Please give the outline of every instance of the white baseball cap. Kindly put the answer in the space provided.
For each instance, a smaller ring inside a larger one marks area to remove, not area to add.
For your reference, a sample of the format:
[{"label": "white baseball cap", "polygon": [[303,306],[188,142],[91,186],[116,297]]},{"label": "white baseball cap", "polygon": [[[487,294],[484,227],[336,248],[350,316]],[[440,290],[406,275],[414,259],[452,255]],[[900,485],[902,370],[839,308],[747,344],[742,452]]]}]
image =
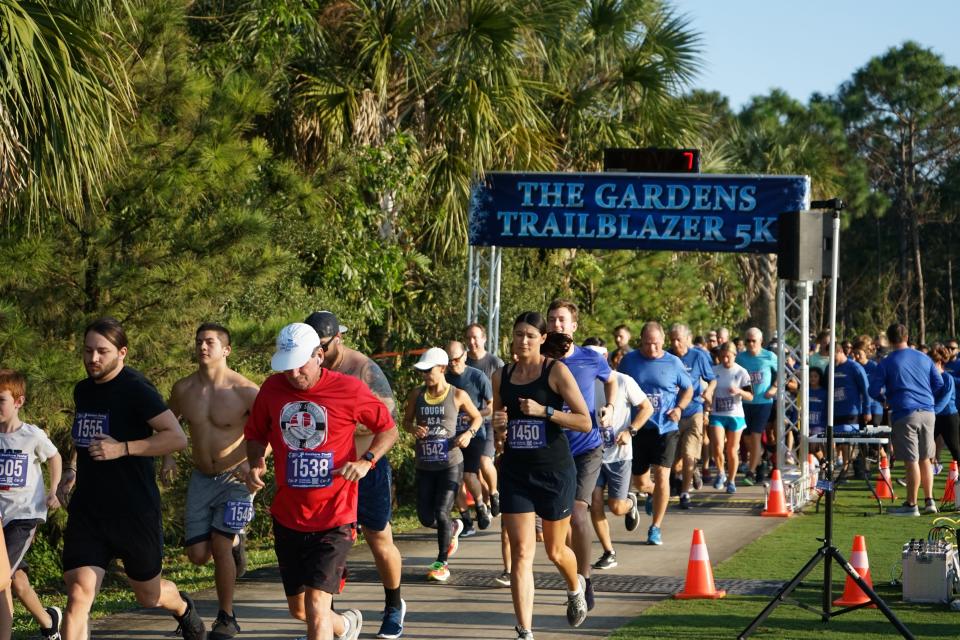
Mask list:
[{"label": "white baseball cap", "polygon": [[447,366],[449,363],[449,357],[445,350],[437,347],[432,347],[422,354],[418,362],[413,366],[419,370],[424,371],[429,370],[436,366]]},{"label": "white baseball cap", "polygon": [[310,358],[316,348],[320,346],[320,338],[315,329],[306,323],[292,323],[282,328],[278,335],[276,342],[276,350],[271,359],[271,368],[275,371],[286,371],[303,366]]}]

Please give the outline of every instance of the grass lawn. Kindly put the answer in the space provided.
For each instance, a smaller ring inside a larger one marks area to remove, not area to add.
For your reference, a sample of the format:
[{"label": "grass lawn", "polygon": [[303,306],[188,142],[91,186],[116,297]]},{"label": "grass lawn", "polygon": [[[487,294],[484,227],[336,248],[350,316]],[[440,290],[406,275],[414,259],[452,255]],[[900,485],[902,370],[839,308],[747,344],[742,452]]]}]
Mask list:
[{"label": "grass lawn", "polygon": [[[937,516],[910,518],[878,515],[876,504],[862,483],[850,482],[840,487],[834,512],[834,544],[849,561],[854,534],[865,535],[873,584],[878,593],[917,638],[955,638],[960,636],[960,612],[951,612],[947,605],[903,603],[900,585],[890,583],[900,576],[902,544],[913,538],[925,538]],[[618,630],[612,637],[616,640],[647,638],[698,639],[735,638],[769,602],[769,597],[728,596],[720,600],[679,601],[670,599],[652,607],[632,623]],[[824,528],[823,506],[817,515],[811,506],[770,533],[755,541],[715,568],[715,578],[766,579],[789,580],[799,571],[821,545]],[[899,637],[880,610],[868,609],[848,613],[823,623],[815,613],[784,602],[751,637],[762,638],[813,639],[828,638],[865,640]],[[821,608],[823,571],[821,562],[792,596],[813,607]],[[842,594],[846,573],[833,563],[834,600]],[[941,495],[946,472],[936,478],[936,496]],[[905,489],[895,484],[895,489],[901,502]],[[946,513],[947,518],[960,519],[957,513]]]}]

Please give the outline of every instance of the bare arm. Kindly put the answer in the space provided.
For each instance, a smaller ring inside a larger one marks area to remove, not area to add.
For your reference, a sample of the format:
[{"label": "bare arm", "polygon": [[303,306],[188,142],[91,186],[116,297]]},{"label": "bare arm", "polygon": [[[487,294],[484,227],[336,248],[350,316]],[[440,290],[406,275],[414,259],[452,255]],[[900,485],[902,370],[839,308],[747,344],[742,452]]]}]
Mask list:
[{"label": "bare arm", "polygon": [[611,372],[610,376],[604,383],[604,392],[606,400],[606,405],[600,410],[600,421],[605,426],[609,426],[613,416],[613,409],[615,404],[618,391],[618,383],[615,373]]},{"label": "bare arm", "polygon": [[705,405],[709,406],[712,402],[717,384],[717,380],[715,377],[713,380],[709,381],[706,387],[701,394],[704,404]]},{"label": "bare arm", "polygon": [[409,393],[406,402],[402,425],[405,431],[412,434],[419,439],[426,437],[427,433],[426,427],[415,424],[416,400],[419,394],[419,388],[414,388]]},{"label": "bare arm", "polygon": [[145,439],[120,442],[109,436],[103,435],[98,436],[88,449],[91,458],[96,461],[110,460],[128,456],[155,457],[181,450],[187,446],[187,439],[175,415],[168,409],[147,421],[148,425],[154,430],[154,434]]},{"label": "bare arm", "polygon": [[57,495],[62,476],[62,458],[58,452],[46,460],[49,473],[49,490],[46,496],[46,502],[48,510],[55,510],[60,507],[60,502]]},{"label": "bare arm", "polygon": [[266,456],[268,448],[266,443],[247,439],[246,443],[247,459],[249,463],[250,467],[246,477],[246,484],[248,489],[252,492],[256,492],[265,487],[261,477],[266,470]]},{"label": "bare arm", "polygon": [[682,412],[688,406],[692,399],[693,393],[693,385],[683,389],[677,398],[676,405],[666,413],[666,417],[672,422],[677,422],[680,420]]},{"label": "bare arm", "polygon": [[471,418],[471,423],[467,430],[458,435],[453,441],[457,447],[464,448],[468,446],[471,440],[482,426],[484,420],[467,393],[460,389],[455,389],[455,403],[458,410],[467,414]]},{"label": "bare arm", "polygon": [[630,430],[635,432],[643,428],[646,423],[653,414],[654,410],[651,402],[646,397],[640,405],[638,405],[639,409],[631,422]]},{"label": "bare arm", "polygon": [[[553,414],[551,420],[562,427],[581,432],[589,432],[592,428],[592,423],[587,406],[572,374],[563,363],[557,362],[550,371],[549,383],[552,389],[559,394],[570,409],[570,413],[558,411]],[[542,413],[532,415],[546,415],[545,408],[532,401],[528,400],[526,402],[541,408]]]}]

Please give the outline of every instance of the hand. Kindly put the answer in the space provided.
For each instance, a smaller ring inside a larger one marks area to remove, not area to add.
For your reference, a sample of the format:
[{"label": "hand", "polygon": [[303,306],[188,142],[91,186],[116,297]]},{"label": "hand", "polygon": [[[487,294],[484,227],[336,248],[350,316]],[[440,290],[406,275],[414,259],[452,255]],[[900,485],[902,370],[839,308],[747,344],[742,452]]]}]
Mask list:
[{"label": "hand", "polygon": [[713,401],[713,397],[712,394],[703,394],[701,397],[703,403],[705,407],[707,407],[711,405]]},{"label": "hand", "polygon": [[612,405],[607,404],[599,410],[599,421],[601,426],[608,427],[612,426],[613,414],[614,413]]},{"label": "hand", "polygon": [[423,439],[428,436],[429,432],[426,426],[422,425],[418,425],[416,429],[414,430],[413,434],[416,439]]},{"label": "hand", "polygon": [[525,398],[521,398],[519,403],[521,412],[525,415],[536,417],[546,417],[546,407],[533,400]]},{"label": "hand", "polygon": [[234,477],[245,484],[250,471],[250,464],[245,460],[238,465],[238,466],[234,468],[233,473]]},{"label": "hand", "polygon": [[677,405],[665,414],[666,418],[671,422],[678,422],[681,418],[682,414],[682,410]]},{"label": "hand", "polygon": [[123,442],[119,442],[108,435],[98,434],[88,448],[88,452],[92,459],[99,461],[104,461],[116,459],[123,457],[127,455],[127,445]]},{"label": "hand", "polygon": [[736,396],[741,395],[741,389],[735,386],[731,386],[729,389],[729,395],[734,396]]},{"label": "hand", "polygon": [[764,397],[768,399],[771,399],[775,397],[777,393],[777,391],[776,387],[771,387],[764,393]]},{"label": "hand", "polygon": [[64,469],[58,486],[56,492],[58,499],[61,504],[66,504],[76,482],[76,471],[71,469]]},{"label": "hand", "polygon": [[260,458],[256,463],[250,466],[245,483],[249,491],[254,493],[266,487],[261,477],[266,471],[266,464],[264,458]]},{"label": "hand", "polygon": [[493,411],[491,423],[494,429],[498,433],[504,433],[508,423],[508,415],[506,409],[502,409],[494,412]]},{"label": "hand", "polygon": [[464,449],[468,447],[473,437],[473,435],[469,429],[463,432],[455,437],[453,441],[454,446]]},{"label": "hand", "polygon": [[54,511],[60,507],[61,503],[57,496],[57,492],[53,491],[46,495],[46,504],[49,511]]},{"label": "hand", "polygon": [[864,423],[870,423],[872,420],[872,414],[866,414],[862,417],[864,418]]},{"label": "hand", "polygon": [[334,475],[339,474],[345,479],[352,482],[356,482],[365,477],[373,466],[371,462],[362,459],[352,462],[348,462],[341,468],[334,471]]},{"label": "hand", "polygon": [[619,433],[616,439],[616,444],[619,446],[625,446],[629,445],[632,441],[632,437],[629,430],[625,429]]},{"label": "hand", "polygon": [[176,476],[177,468],[176,460],[171,456],[166,458],[165,456],[161,469],[160,475],[162,484],[165,486],[171,486]]}]

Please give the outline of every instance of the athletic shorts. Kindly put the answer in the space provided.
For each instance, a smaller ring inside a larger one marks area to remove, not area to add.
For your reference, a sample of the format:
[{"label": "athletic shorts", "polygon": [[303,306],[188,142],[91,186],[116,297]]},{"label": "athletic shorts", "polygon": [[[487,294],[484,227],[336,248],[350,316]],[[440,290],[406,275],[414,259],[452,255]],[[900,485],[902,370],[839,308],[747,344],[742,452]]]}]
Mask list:
[{"label": "athletic shorts", "polygon": [[676,452],[679,441],[679,431],[672,431],[661,435],[656,427],[643,427],[633,437],[633,450],[632,471],[633,475],[642,475],[648,471],[653,464],[662,467],[671,467],[676,459]]},{"label": "athletic shorts", "polygon": [[160,513],[156,511],[108,517],[97,517],[87,514],[79,509],[70,511],[64,536],[63,557],[63,568],[64,572],[83,567],[96,567],[107,570],[112,560],[117,557],[122,561],[125,574],[132,580],[140,582],[151,580],[159,575],[162,567],[163,549],[163,534]]},{"label": "athletic shorts", "polygon": [[576,465],[570,464],[560,469],[530,470],[524,468],[512,469],[510,465],[501,465],[498,479],[501,513],[515,514],[532,512],[548,521],[557,521],[571,516],[576,493],[577,481]]},{"label": "athletic shorts", "polygon": [[678,457],[684,457],[696,460],[700,458],[702,449],[703,439],[704,414],[701,411],[686,418],[681,418],[679,425],[680,438],[677,453]]},{"label": "athletic shorts", "polygon": [[18,520],[11,520],[3,525],[3,532],[5,540],[6,552],[9,559],[11,574],[24,567],[24,558],[34,539],[37,526],[43,521],[36,519],[22,519]]},{"label": "athletic shorts", "polygon": [[492,426],[487,429],[487,436],[484,440],[484,448],[482,455],[487,458],[494,459],[496,454],[495,447],[495,440]]},{"label": "athletic shorts", "polygon": [[917,462],[922,459],[933,458],[936,452],[934,437],[935,413],[926,411],[915,411],[894,422],[892,428],[892,441],[896,458],[905,462]]},{"label": "athletic shorts", "polygon": [[190,546],[210,539],[212,531],[230,538],[243,532],[253,517],[253,496],[242,481],[237,478],[233,469],[211,476],[194,469],[188,484],[185,511],[185,546]]},{"label": "athletic shorts", "polygon": [[745,418],[741,416],[724,416],[710,415],[709,427],[722,428],[726,431],[734,432],[742,430],[746,428]]},{"label": "athletic shorts", "polygon": [[463,455],[464,473],[471,473],[478,474],[480,467],[480,460],[486,446],[486,439],[478,436],[472,438],[468,446],[462,450]]},{"label": "athletic shorts", "polygon": [[599,475],[602,464],[603,452],[603,447],[597,447],[594,449],[583,453],[574,457],[577,474],[575,500],[586,503],[589,507],[592,501],[593,490],[597,485],[597,479]]},{"label": "athletic shorts", "polygon": [[318,532],[303,532],[285,527],[273,519],[274,544],[285,595],[289,597],[303,593],[308,587],[332,594],[340,593],[346,574],[347,556],[356,539],[356,524],[348,524]]},{"label": "athletic shorts", "polygon": [[745,416],[746,428],[748,433],[756,435],[763,433],[772,413],[774,407],[774,403],[758,404],[751,404],[743,403],[743,408]]},{"label": "athletic shorts", "polygon": [[632,465],[632,460],[621,460],[602,464],[600,472],[598,476],[596,486],[601,489],[606,487],[608,498],[621,500],[626,499],[630,489]]},{"label": "athletic shorts", "polygon": [[365,528],[375,531],[384,531],[392,518],[392,470],[387,457],[382,457],[377,463],[358,484],[358,524]]}]

